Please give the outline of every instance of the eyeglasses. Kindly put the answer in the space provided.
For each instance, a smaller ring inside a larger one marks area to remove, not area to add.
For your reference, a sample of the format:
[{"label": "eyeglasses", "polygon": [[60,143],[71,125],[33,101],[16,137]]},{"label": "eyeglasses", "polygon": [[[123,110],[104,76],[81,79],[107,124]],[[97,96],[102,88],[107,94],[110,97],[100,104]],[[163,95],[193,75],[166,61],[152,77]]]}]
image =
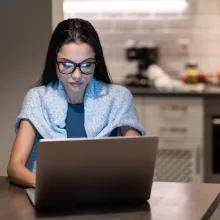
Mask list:
[{"label": "eyeglasses", "polygon": [[78,68],[79,68],[82,74],[87,75],[93,74],[96,66],[98,62],[99,61],[84,61],[80,63],[76,63],[69,61],[56,61],[57,66],[60,73],[68,75],[73,73],[77,67]]}]

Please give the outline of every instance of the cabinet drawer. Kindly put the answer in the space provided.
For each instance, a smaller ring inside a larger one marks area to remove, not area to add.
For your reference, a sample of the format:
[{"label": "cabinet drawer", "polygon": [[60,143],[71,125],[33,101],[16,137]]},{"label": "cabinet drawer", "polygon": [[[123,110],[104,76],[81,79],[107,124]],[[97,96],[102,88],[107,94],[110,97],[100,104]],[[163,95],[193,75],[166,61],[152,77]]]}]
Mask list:
[{"label": "cabinet drawer", "polygon": [[158,121],[158,119],[154,117],[145,117],[145,127],[147,134],[152,135],[156,135],[163,138],[170,139],[178,139],[179,141],[183,141],[189,139],[194,139],[198,140],[202,139],[203,135],[203,123],[202,119],[201,119],[196,122],[195,123],[193,119],[185,122],[173,124],[171,123],[162,122]]},{"label": "cabinet drawer", "polygon": [[183,100],[173,99],[145,99],[145,128],[147,133],[153,135],[157,135],[160,137],[171,139],[180,139],[184,140],[189,138],[190,139],[201,139],[203,135],[203,113],[202,100],[198,99],[192,99],[188,100],[184,99]]},{"label": "cabinet drawer", "polygon": [[201,111],[203,107],[203,103],[202,99],[198,98],[199,99],[189,99],[183,98],[179,99],[175,98],[147,98],[144,100],[145,110],[146,114],[159,113],[163,117],[172,119],[177,119],[181,117],[185,117],[190,114],[198,114],[196,113],[202,112]]}]

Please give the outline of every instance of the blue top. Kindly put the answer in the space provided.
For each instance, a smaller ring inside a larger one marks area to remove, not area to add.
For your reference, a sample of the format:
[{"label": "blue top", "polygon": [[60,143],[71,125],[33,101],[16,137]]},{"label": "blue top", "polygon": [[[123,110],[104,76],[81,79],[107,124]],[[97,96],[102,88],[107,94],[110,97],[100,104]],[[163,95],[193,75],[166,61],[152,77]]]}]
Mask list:
[{"label": "blue top", "polygon": [[66,122],[67,138],[76,138],[87,137],[87,136],[84,125],[84,103],[78,104],[72,104],[68,103],[68,108]]},{"label": "blue top", "polygon": [[[68,103],[68,108],[66,122],[67,138],[80,138],[87,137],[87,136],[84,125],[84,103],[78,104],[72,104]],[[113,130],[109,136],[117,136],[117,132],[118,130],[117,128]]]}]

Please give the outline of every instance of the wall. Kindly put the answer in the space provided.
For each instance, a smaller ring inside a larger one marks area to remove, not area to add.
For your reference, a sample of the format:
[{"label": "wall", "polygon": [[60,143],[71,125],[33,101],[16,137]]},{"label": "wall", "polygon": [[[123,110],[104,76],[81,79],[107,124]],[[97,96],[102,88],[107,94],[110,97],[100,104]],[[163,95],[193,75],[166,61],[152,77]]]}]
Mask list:
[{"label": "wall", "polygon": [[[128,63],[125,59],[124,49],[126,40],[131,39],[140,40],[143,44],[147,44],[150,41],[154,41],[160,48],[160,64],[163,69],[171,75],[177,76],[184,71],[184,64],[189,60],[193,60],[197,61],[202,71],[212,73],[218,68],[220,68],[220,52],[219,48],[220,42],[220,30],[216,27],[220,26],[220,4],[219,0],[213,0],[209,1],[203,0],[188,0],[189,4],[189,7],[187,11],[181,14],[169,14],[165,15],[159,14],[155,15],[147,14],[135,14],[129,15],[121,13],[111,15],[105,14],[64,13],[64,18],[75,17],[80,17],[89,20],[94,25],[98,32],[103,46],[104,52],[110,72],[114,80],[121,80],[128,73],[136,72],[136,63]],[[189,50],[181,46],[180,42],[184,42],[189,41]],[[75,1],[73,0],[64,0],[67,1]]]},{"label": "wall", "polygon": [[20,110],[24,95],[31,86],[36,83],[42,72],[49,38],[52,30],[51,1],[39,0],[38,1],[22,0],[17,1],[11,0],[1,1],[0,14],[0,28],[1,32],[0,49],[1,52],[0,57],[0,95],[1,93],[0,100],[1,105],[0,112],[0,119],[1,127],[0,138],[1,142],[0,147],[0,176],[6,174],[6,169],[10,151],[15,137],[14,126],[15,119]]},{"label": "wall", "polygon": [[194,14],[192,22],[193,26],[192,37],[191,49],[190,53],[193,58],[198,60],[200,67],[206,71],[213,73],[218,69],[220,69],[220,0],[213,0],[209,1],[203,0],[197,0],[195,9],[194,10]]},{"label": "wall", "polygon": [[64,16],[63,11],[63,0],[51,0],[52,2],[52,30],[54,30],[58,23],[62,20],[63,20]]},{"label": "wall", "polygon": [[[108,66],[111,74],[114,80],[121,80],[128,73],[136,72],[136,62],[128,63],[125,58],[125,44],[128,39],[132,39],[137,40],[146,45],[149,42],[155,42],[160,48],[160,65],[171,74],[177,75],[184,67],[183,63],[188,60],[188,54],[186,50],[183,50],[179,43],[182,39],[187,41],[191,37],[192,23],[192,9],[194,5],[192,2],[189,9],[185,12],[181,14],[149,14],[145,13],[139,14],[127,14],[123,13],[107,14],[96,14],[74,13],[64,13],[64,18],[75,17],[80,17],[89,20],[95,27],[99,34]],[[73,1],[75,0],[64,0],[64,2]]]}]

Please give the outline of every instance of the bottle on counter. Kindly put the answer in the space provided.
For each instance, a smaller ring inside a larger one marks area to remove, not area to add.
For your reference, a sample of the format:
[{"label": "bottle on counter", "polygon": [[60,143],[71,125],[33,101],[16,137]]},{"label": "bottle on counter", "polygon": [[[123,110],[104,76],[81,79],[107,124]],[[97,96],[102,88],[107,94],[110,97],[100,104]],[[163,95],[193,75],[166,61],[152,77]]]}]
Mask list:
[{"label": "bottle on counter", "polygon": [[188,84],[193,84],[206,83],[210,80],[209,79],[208,75],[200,71],[196,62],[192,62],[192,61],[188,63],[187,63],[185,67],[186,71],[181,77],[181,80]]}]

